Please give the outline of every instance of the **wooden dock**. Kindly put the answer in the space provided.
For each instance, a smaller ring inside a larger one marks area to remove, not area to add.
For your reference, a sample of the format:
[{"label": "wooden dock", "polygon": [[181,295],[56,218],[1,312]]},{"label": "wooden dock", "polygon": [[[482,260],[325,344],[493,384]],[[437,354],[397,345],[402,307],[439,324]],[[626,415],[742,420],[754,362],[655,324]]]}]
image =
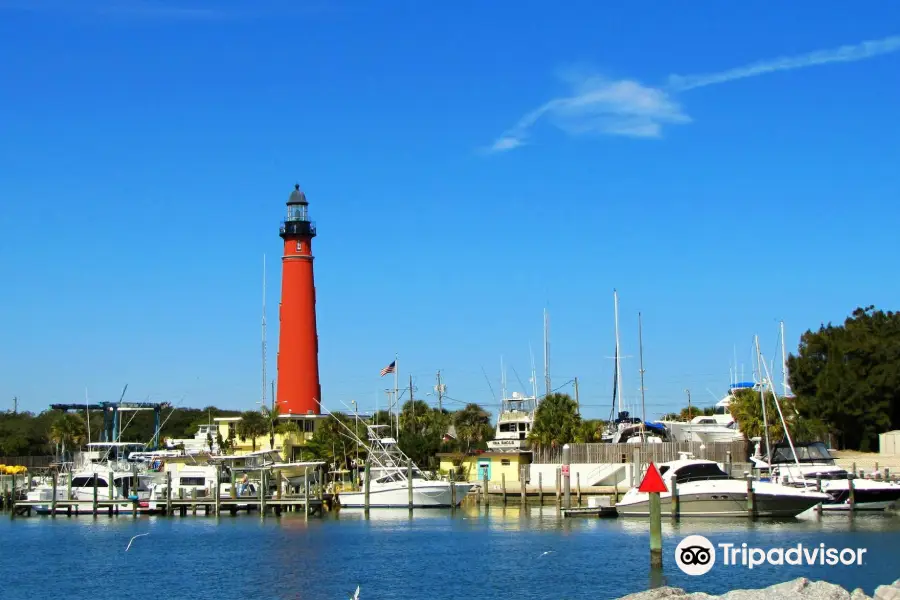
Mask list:
[{"label": "wooden dock", "polygon": [[279,516],[284,512],[295,512],[302,513],[306,516],[322,515],[327,506],[327,499],[308,498],[302,497],[262,498],[257,497],[237,498],[217,498],[205,497],[186,499],[176,498],[149,503],[143,500],[58,500],[54,503],[46,500],[32,501],[24,500],[6,501],[4,508],[10,511],[12,518],[37,514],[48,514],[52,516],[68,516],[99,515],[106,514],[111,517],[124,514],[136,517],[141,515],[184,516],[201,514],[205,516],[227,514],[235,515],[239,512],[257,512],[263,517],[269,513]]}]

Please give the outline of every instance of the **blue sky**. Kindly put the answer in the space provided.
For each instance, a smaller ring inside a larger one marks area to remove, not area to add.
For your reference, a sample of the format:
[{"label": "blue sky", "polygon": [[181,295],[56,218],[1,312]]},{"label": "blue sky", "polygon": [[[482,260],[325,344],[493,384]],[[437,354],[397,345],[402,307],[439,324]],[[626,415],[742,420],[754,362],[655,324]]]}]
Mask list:
[{"label": "blue sky", "polygon": [[689,387],[697,404],[711,404],[727,386],[734,352],[750,379],[753,335],[760,334],[764,355],[777,361],[778,322],[785,319],[789,352],[805,329],[842,319],[860,304],[895,310],[900,286],[890,265],[897,255],[900,7],[891,3],[674,3],[520,2],[197,2],[0,0],[0,240],[0,330],[0,401],[36,411],[59,401],[114,400],[127,382],[128,398],[250,409],[259,398],[262,256],[268,255],[269,376],[275,376],[281,241],[277,229],[294,182],[305,189],[320,233],[314,242],[323,400],[333,410],[352,399],[371,409],[390,381],[377,373],[399,353],[401,378],[413,376],[421,396],[442,369],[450,398],[498,407],[483,374],[498,394],[502,354],[512,391],[528,385],[530,345],[541,369],[542,310],[550,308],[553,387],[578,377],[585,416],[608,417],[612,393],[613,289],[619,290],[625,397],[638,398],[637,313],[642,311],[648,416],[682,406]]}]

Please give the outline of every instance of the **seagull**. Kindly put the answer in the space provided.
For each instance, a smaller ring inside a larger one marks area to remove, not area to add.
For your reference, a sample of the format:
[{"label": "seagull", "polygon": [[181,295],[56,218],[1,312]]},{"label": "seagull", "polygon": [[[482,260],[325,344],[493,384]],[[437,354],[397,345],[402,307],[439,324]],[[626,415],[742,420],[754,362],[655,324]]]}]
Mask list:
[{"label": "seagull", "polygon": [[359,600],[360,589],[359,585],[358,585],[355,591],[352,595],[348,596],[351,600]]},{"label": "seagull", "polygon": [[555,551],[549,550],[551,551],[546,551],[542,553],[539,557],[542,557],[554,552]]},{"label": "seagull", "polygon": [[127,546],[125,551],[127,552],[129,550],[132,543],[136,538],[149,535],[149,533],[145,533],[141,534],[138,534],[132,537],[129,542]]}]

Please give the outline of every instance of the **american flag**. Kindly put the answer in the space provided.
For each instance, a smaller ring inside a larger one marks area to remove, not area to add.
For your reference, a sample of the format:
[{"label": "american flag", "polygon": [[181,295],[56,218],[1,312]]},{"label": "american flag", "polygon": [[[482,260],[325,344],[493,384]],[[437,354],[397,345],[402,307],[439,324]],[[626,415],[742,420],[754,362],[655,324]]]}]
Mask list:
[{"label": "american flag", "polygon": [[380,372],[380,376],[384,377],[383,376],[390,373],[394,373],[395,371],[396,365],[396,361],[392,361],[387,367],[383,368]]}]

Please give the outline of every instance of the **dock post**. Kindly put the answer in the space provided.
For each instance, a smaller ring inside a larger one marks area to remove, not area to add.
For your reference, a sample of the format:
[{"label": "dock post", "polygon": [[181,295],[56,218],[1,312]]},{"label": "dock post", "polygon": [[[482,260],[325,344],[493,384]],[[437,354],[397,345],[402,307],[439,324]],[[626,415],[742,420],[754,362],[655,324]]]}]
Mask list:
[{"label": "dock post", "polygon": [[671,517],[674,522],[680,521],[680,500],[676,480],[673,476],[671,483]]},{"label": "dock post", "polygon": [[489,505],[489,497],[488,493],[489,489],[489,482],[487,470],[484,470],[483,475],[483,483],[482,492],[483,500],[486,506]]},{"label": "dock post", "polygon": [[726,473],[727,473],[729,477],[731,477],[732,471],[732,454],[730,450],[729,450],[727,451],[726,452]]},{"label": "dock post", "polygon": [[520,468],[520,487],[521,503],[524,507],[527,502],[527,491],[526,487],[525,470]]},{"label": "dock post", "polygon": [[747,484],[747,506],[748,516],[751,520],[755,520],[757,515],[757,511],[755,499],[755,493],[753,487],[753,479],[749,472],[744,471]]},{"label": "dock post", "polygon": [[855,492],[854,475],[848,479],[848,493],[849,491],[848,500],[849,508],[851,518],[855,510]]},{"label": "dock post", "polygon": [[265,503],[266,485],[266,471],[262,469],[260,471],[259,505],[260,515],[261,518],[264,518],[266,509]]},{"label": "dock post", "polygon": [[72,500],[72,489],[73,475],[70,470],[67,474],[67,487],[66,500]]},{"label": "dock post", "polygon": [[[98,517],[98,477],[96,473],[94,473],[93,480],[93,488],[92,507],[94,518]],[[108,482],[108,486],[112,484],[112,482]]]},{"label": "dock post", "polygon": [[364,509],[365,515],[368,519],[369,514],[370,504],[370,464],[367,459],[365,464],[364,473],[365,480],[364,483]]},{"label": "dock post", "polygon": [[191,508],[191,514],[196,516],[197,510],[197,500],[198,496],[196,486],[191,491],[191,499],[192,503]]},{"label": "dock post", "polygon": [[281,500],[282,498],[282,474],[280,470],[274,472],[276,483],[276,499]]},{"label": "dock post", "polygon": [[538,475],[538,493],[539,505],[543,506],[543,495],[542,478],[542,474],[539,470]]},{"label": "dock post", "polygon": [[221,483],[222,468],[221,464],[216,466],[215,484],[215,488],[213,492],[214,496],[214,513],[217,517],[220,515],[221,507],[221,500],[220,487]]},{"label": "dock post", "polygon": [[9,504],[10,514],[10,518],[15,519],[16,490],[16,484],[17,476],[14,472],[12,475],[12,486],[10,499]]},{"label": "dock post", "polygon": [[854,478],[856,477],[857,473],[856,461],[852,463],[851,473]]},{"label": "dock post", "polygon": [[231,499],[237,499],[236,484],[236,473],[234,468],[230,468],[230,495]]},{"label": "dock post", "polygon": [[166,471],[166,515],[171,517],[173,513],[172,504],[172,498],[173,494],[172,483],[172,475],[171,471]]},{"label": "dock post", "polygon": [[570,472],[571,452],[571,448],[569,444],[565,444],[562,449],[563,461],[563,470],[562,474],[564,487],[565,504],[565,508],[571,508],[571,477]]},{"label": "dock post", "polygon": [[661,517],[661,504],[659,492],[650,492],[649,497],[650,529],[650,564],[651,568],[662,568],[663,563],[662,550]]},{"label": "dock post", "polygon": [[310,483],[308,478],[309,472],[309,468],[304,466],[304,505],[303,503],[304,511],[304,521],[308,520],[310,509]]},{"label": "dock post", "polygon": [[[407,474],[408,500],[408,508],[411,512],[413,509],[413,493],[412,460],[408,459],[406,467]],[[452,487],[453,471],[451,468],[450,473],[451,485]]]},{"label": "dock post", "polygon": [[451,503],[451,511],[455,510],[457,502],[456,488],[455,483],[455,470],[451,468],[450,473],[450,481]]},{"label": "dock post", "polygon": [[891,481],[890,476],[890,469],[886,466],[884,469],[884,480],[889,482]]},{"label": "dock post", "polygon": [[555,490],[556,504],[558,508],[561,504],[561,498],[562,484],[561,469],[557,467],[556,471]]},{"label": "dock post", "polygon": [[582,505],[582,495],[580,481],[580,471],[576,473],[576,493],[577,503],[579,507]]},{"label": "dock post", "polygon": [[[816,476],[816,492],[821,493],[822,489],[822,485],[821,474],[817,473]],[[820,519],[823,511],[823,506],[821,501],[815,506],[815,511]]]},{"label": "dock post", "polygon": [[114,500],[114,494],[115,490],[114,483],[114,475],[113,471],[108,471],[108,480],[109,484],[108,489],[108,498],[110,501]]},{"label": "dock post", "polygon": [[51,511],[51,516],[54,517],[56,516],[57,499],[57,473],[58,472],[54,471],[51,473],[52,483]]},{"label": "dock post", "polygon": [[507,492],[506,487],[505,473],[501,473],[501,487],[502,499],[503,505],[506,505],[507,500],[506,493]]}]

